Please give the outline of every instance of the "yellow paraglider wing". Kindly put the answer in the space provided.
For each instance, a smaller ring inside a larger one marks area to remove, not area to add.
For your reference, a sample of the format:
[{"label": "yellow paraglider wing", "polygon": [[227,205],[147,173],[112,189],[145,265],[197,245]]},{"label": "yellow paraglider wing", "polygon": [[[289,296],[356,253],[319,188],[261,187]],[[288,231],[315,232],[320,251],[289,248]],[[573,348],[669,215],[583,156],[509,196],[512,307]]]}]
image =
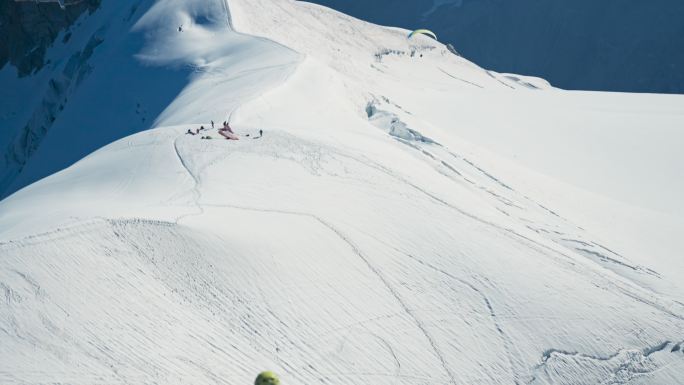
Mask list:
[{"label": "yellow paraglider wing", "polygon": [[413,36],[417,34],[421,34],[429,36],[436,40],[437,40],[437,38],[436,34],[429,30],[425,29],[419,29],[410,33],[408,37],[409,39],[413,37]]},{"label": "yellow paraglider wing", "polygon": [[279,385],[280,381],[276,374],[270,371],[265,371],[260,373],[257,377],[255,381],[255,385]]}]

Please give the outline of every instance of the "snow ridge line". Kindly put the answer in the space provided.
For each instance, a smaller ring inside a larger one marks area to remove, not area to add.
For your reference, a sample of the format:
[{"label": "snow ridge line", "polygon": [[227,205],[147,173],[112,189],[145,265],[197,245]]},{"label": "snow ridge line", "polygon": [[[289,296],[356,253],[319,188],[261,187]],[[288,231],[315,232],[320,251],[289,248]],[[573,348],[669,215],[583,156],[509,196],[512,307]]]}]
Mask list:
[{"label": "snow ridge line", "polygon": [[255,38],[272,43],[289,50],[294,52],[301,56],[304,54],[298,52],[291,48],[283,44],[269,38],[261,36],[247,34],[239,31],[234,27],[232,15],[230,9],[229,0],[219,0],[226,13],[226,17],[227,24],[232,31],[238,34]]},{"label": "snow ridge line", "polygon": [[85,227],[89,228],[100,222],[99,218],[95,218],[95,219],[64,226],[65,227],[60,227],[47,231],[22,237],[17,239],[9,239],[5,241],[0,241],[0,248],[11,247],[21,247],[26,245],[37,244],[44,242],[46,238],[61,236],[61,234],[77,230]]},{"label": "snow ridge line", "polygon": [[492,74],[492,72],[488,70],[484,70],[486,74],[500,83],[505,86],[511,89],[515,89],[515,87],[511,86]]},{"label": "snow ridge line", "polygon": [[403,298],[389,281],[378,268],[374,266],[353,241],[339,229],[317,215],[309,213],[283,210],[250,207],[233,205],[215,204],[205,204],[205,206],[212,207],[216,207],[231,208],[239,210],[270,213],[274,213],[286,215],[291,215],[310,218],[320,223],[334,233],[351,248],[354,253],[359,257],[374,275],[376,275],[390,293],[395,299],[404,312],[412,319],[416,326],[425,337],[444,370],[450,379],[450,383],[456,385],[457,383],[455,374],[450,369],[442,352],[422,321],[417,317],[409,307]]},{"label": "snow ridge line", "polygon": [[[173,145],[176,156],[183,167],[192,178],[195,184],[192,189],[194,202],[198,210],[198,213],[192,213],[179,216],[175,221],[176,224],[179,224],[181,220],[193,216],[199,216],[205,213],[204,209],[200,203],[202,196],[201,192],[199,188],[201,181],[200,176],[203,170],[196,173],[193,172],[181,154],[178,145],[179,136],[173,140]],[[253,38],[277,45],[287,50],[294,52],[300,57],[300,61],[283,64],[278,66],[293,65],[298,65],[302,60],[302,54],[276,41],[265,37],[246,34],[239,31],[233,26],[232,15],[230,11],[230,7],[227,0],[218,0],[225,12],[227,26],[236,34]],[[239,109],[241,105],[237,105],[233,110],[228,113],[227,121],[230,122],[235,112]],[[250,69],[250,71],[260,71],[274,66]],[[282,81],[284,82],[295,72],[294,70]],[[254,99],[259,98],[257,95]]]},{"label": "snow ridge line", "polygon": [[170,227],[178,224],[176,223],[167,221],[133,217],[125,218],[110,218],[99,216],[83,220],[74,223],[64,224],[63,227],[58,227],[51,230],[26,236],[16,239],[12,239],[4,241],[0,241],[0,248],[20,247],[54,241],[70,235],[70,233],[79,231],[84,228],[90,230],[95,226],[102,225],[109,225],[113,226],[123,224],[145,224]]}]

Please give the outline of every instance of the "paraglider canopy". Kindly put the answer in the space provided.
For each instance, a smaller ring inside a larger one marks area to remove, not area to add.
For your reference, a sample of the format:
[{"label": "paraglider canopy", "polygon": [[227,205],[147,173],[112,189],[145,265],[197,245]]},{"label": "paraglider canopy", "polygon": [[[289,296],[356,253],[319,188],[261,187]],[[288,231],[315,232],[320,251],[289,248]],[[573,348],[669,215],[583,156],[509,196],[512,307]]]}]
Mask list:
[{"label": "paraglider canopy", "polygon": [[279,385],[280,381],[276,374],[270,371],[265,371],[260,373],[257,377],[255,381],[255,385]]},{"label": "paraglider canopy", "polygon": [[436,40],[437,40],[437,36],[431,31],[426,29],[418,29],[416,30],[411,32],[408,36],[409,39],[413,37],[413,36],[417,34],[421,34],[429,36]]}]

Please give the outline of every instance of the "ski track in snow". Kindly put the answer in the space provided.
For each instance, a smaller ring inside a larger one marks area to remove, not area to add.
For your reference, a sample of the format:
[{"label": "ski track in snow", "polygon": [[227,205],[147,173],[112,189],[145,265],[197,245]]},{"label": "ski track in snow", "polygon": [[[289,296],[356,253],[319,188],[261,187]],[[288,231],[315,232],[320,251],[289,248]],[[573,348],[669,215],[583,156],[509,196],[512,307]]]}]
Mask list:
[{"label": "ski track in snow", "polygon": [[[327,228],[348,245],[354,253],[383,284],[392,296],[412,320],[431,346],[436,357],[440,362],[451,383],[458,383],[456,376],[448,364],[437,343],[420,319],[411,310],[402,296],[377,267],[372,264],[368,258],[348,236],[323,218],[311,213],[221,204],[201,203],[201,175],[204,170],[212,166],[216,161],[208,163],[202,170],[194,171],[191,165],[184,159],[182,147],[178,145],[182,135],[173,140],[173,150],[181,165],[193,182],[190,193],[198,212],[184,215],[172,222],[150,221],[143,219],[121,219],[107,218],[106,221],[112,224],[127,223],[148,223],[156,225],[169,226],[179,225],[183,219],[204,215],[205,207],[221,207],[248,211],[272,213],[310,218]],[[402,176],[380,164],[363,156],[359,158],[350,154],[338,153],[332,155],[345,157],[383,173],[403,183],[438,204],[448,207],[469,218],[486,225],[493,227],[530,247],[535,246],[561,256],[567,261],[573,258],[556,249],[532,239],[513,230],[480,218],[457,207],[408,180]],[[525,368],[516,368],[512,358],[514,354],[509,348],[512,344],[498,320],[491,300],[477,287],[472,283],[468,282],[411,255],[405,254],[409,258],[458,282],[467,287],[481,297],[484,305],[500,337],[508,358],[509,374],[516,384],[519,384],[519,373]],[[683,318],[659,305],[630,292],[626,288],[618,287],[624,293],[637,300],[650,305],[679,319]],[[600,360],[599,358],[551,349],[544,355],[542,362],[548,361],[553,354],[573,355]],[[378,336],[396,361],[397,369],[396,375],[399,376],[400,363],[390,344]],[[475,167],[489,178],[504,186],[499,180],[476,166]],[[43,237],[45,233],[28,237],[28,241]],[[202,369],[201,365],[187,360],[187,362]],[[208,378],[215,378],[215,375],[207,371]],[[24,242],[11,241],[4,244],[15,244]],[[6,297],[11,297],[9,290],[5,289]],[[62,230],[56,230],[53,234],[57,234]]]},{"label": "ski track in snow", "polygon": [[[309,213],[238,206],[209,204],[201,205],[211,207],[225,207],[250,211],[274,213],[307,217],[321,224],[333,232],[348,245],[354,252],[382,282],[408,315],[413,319],[417,326],[423,333],[433,347],[435,354],[440,360],[452,381],[456,383],[452,373],[435,342],[421,322],[412,312],[401,296],[392,286],[383,275],[365,256],[348,236],[332,225],[318,216]],[[472,284],[434,266],[407,254],[411,259],[463,284],[481,296],[483,301],[502,340],[502,344],[507,351],[512,375],[516,379],[515,369],[510,358],[511,353],[508,348],[511,344],[498,321],[491,302],[487,296],[479,289]],[[177,222],[150,221],[142,219],[129,219],[123,220],[107,219],[111,224],[126,223],[147,223],[165,226],[176,226]],[[180,161],[186,168],[192,179],[199,183],[199,180],[183,160],[178,151]],[[545,355],[543,361],[547,361],[551,355],[555,353],[568,355],[575,354],[556,350],[550,350]],[[36,235],[28,238],[33,239],[40,238],[44,235]],[[396,358],[389,344],[385,341],[392,354]],[[62,230],[58,230],[50,234],[57,234]],[[35,282],[29,279],[27,280],[36,286]]]},{"label": "ski track in snow", "polygon": [[[249,211],[290,215],[305,217],[312,219],[327,228],[348,245],[355,255],[363,261],[370,271],[380,280],[404,311],[414,322],[416,326],[425,337],[445,372],[450,379],[450,383],[456,384],[456,377],[448,365],[443,355],[436,342],[420,319],[413,313],[404,299],[392,285],[378,268],[372,264],[359,248],[350,238],[329,222],[314,214],[273,209],[257,208],[223,204],[199,203],[201,196],[198,187],[200,180],[199,175],[201,171],[197,173],[191,170],[181,156],[175,141],[174,142],[174,148],[180,162],[195,183],[193,190],[197,195],[195,195],[195,203],[201,211],[195,214],[189,214],[188,216],[197,216],[204,214],[203,206],[210,207],[217,207],[230,208]],[[397,363],[398,370],[401,366],[390,344],[383,340],[382,341],[388,348]],[[175,222],[178,223],[187,216],[183,216]],[[490,305],[489,309],[492,310]]]},{"label": "ski track in snow", "polygon": [[[435,355],[439,360],[451,383],[457,383],[456,377],[448,365],[436,342],[422,322],[410,309],[403,298],[384,276],[349,238],[338,229],[320,217],[310,213],[286,211],[282,210],[247,207],[234,205],[203,203],[198,203],[201,196],[197,187],[200,182],[200,175],[203,170],[193,172],[181,156],[175,141],[174,142],[175,152],[184,168],[196,184],[192,191],[197,193],[194,200],[197,206],[233,208],[242,210],[300,216],[307,217],[313,219],[333,232],[348,245],[354,252],[382,282],[388,290],[414,322],[428,341],[433,350]],[[506,351],[509,365],[510,375],[515,384],[519,384],[517,371],[511,358],[513,353],[509,350],[512,344],[499,323],[490,300],[482,291],[470,283],[422,261],[410,255],[405,255],[410,258],[461,283],[481,296],[487,310],[491,317],[495,327],[502,340],[502,345]],[[531,240],[509,229],[503,228],[464,212],[394,173],[390,170],[368,159],[359,160],[348,154],[336,154],[344,156],[371,167],[399,180],[424,194],[433,200],[449,207],[468,217],[521,237],[531,242]],[[205,210],[201,209],[201,213],[189,214],[178,219],[177,223],[188,216],[197,216],[203,214]],[[382,340],[388,346],[396,360],[395,355],[389,344]],[[212,161],[206,168],[212,166]]]},{"label": "ski track in snow", "polygon": [[[250,211],[274,213],[310,217],[329,229],[348,244],[354,252],[382,282],[408,315],[413,319],[416,325],[426,337],[445,371],[453,383],[456,383],[456,377],[449,367],[437,344],[420,320],[410,309],[403,298],[376,267],[372,265],[368,259],[350,239],[338,229],[320,217],[310,213],[220,204],[200,203],[196,202],[197,206],[218,207],[224,207]],[[405,179],[391,170],[367,158],[360,159],[348,154],[338,153],[334,155],[345,157],[375,169],[409,186],[437,203],[455,210],[461,214],[511,235],[528,246],[534,245],[564,257],[567,260],[573,260],[570,256],[519,233],[512,229],[503,227],[464,211]],[[432,265],[420,260],[409,254],[404,254],[408,257],[423,265],[441,273],[452,279],[456,280],[481,296],[484,304],[500,337],[508,359],[510,374],[515,384],[519,384],[519,373],[524,368],[517,368],[512,358],[515,354],[509,349],[513,345],[498,320],[490,299],[479,289],[472,284]],[[633,298],[678,319],[684,320],[683,317],[656,303],[643,298],[630,292],[626,288],[618,287],[621,291]],[[487,177],[508,190],[514,190],[489,173],[478,167],[473,162],[467,162]],[[200,179],[186,164],[177,150],[180,160],[191,177],[198,183]],[[457,154],[449,153],[453,156],[458,158]],[[543,206],[535,202],[539,207]],[[396,357],[390,347],[393,356]]]},{"label": "ski track in snow", "polygon": [[441,68],[439,68],[439,70],[448,76],[455,79],[465,83],[482,89],[484,87],[478,84],[461,78],[453,75],[449,73]]},{"label": "ski track in snow", "polygon": [[201,197],[200,184],[200,180],[190,169],[181,155],[179,151],[178,144],[180,136],[173,140],[173,145],[175,153],[180,163],[184,169],[192,179],[194,184],[191,192],[193,196],[194,204],[199,212],[195,213],[186,214],[177,218],[175,223],[179,224],[182,219],[192,216],[202,215],[204,212],[204,208],[198,203]]},{"label": "ski track in snow", "polygon": [[509,376],[514,379],[515,385],[519,384],[518,380],[519,374],[518,368],[516,368],[513,362],[513,354],[510,350],[510,347],[514,345],[504,331],[499,321],[489,298],[483,292],[483,291],[471,283],[461,278],[455,276],[443,270],[417,258],[409,254],[404,254],[408,257],[425,266],[446,276],[451,279],[455,280],[471,290],[481,297],[491,318],[493,324],[501,339],[501,342],[506,352],[509,368]]},{"label": "ski track in snow", "polygon": [[[305,217],[312,219],[327,228],[338,236],[343,241],[348,245],[355,255],[361,259],[368,268],[382,283],[408,316],[414,321],[415,325],[425,337],[432,349],[437,359],[441,362],[441,366],[450,379],[450,383],[456,384],[456,377],[448,365],[444,357],[435,340],[428,331],[423,323],[411,310],[402,296],[398,292],[384,275],[379,268],[373,265],[360,249],[354,243],[351,239],[337,228],[322,218],[313,214],[301,212],[295,212],[273,209],[256,208],[239,206],[222,204],[203,204],[208,207],[219,207],[230,208],[249,211],[290,215]],[[396,356],[391,348],[392,355],[396,358]]]},{"label": "ski track in snow", "polygon": [[[425,149],[424,146],[435,146],[443,148],[438,142],[433,144],[415,143],[399,138],[394,138],[418,151],[422,154],[446,167],[460,178],[491,195],[502,202],[507,206],[523,210],[523,206],[518,205],[506,198],[468,178],[454,167]],[[471,218],[512,234],[536,245],[561,255],[571,260],[570,256],[531,239],[510,228],[501,227],[493,222],[485,221],[460,209],[421,189],[416,187],[425,194]],[[576,251],[583,255],[597,256],[601,261],[612,263],[639,272],[659,277],[658,273],[646,268],[629,264],[606,256],[602,253],[584,248],[573,247],[569,251]],[[515,190],[505,183],[466,158],[455,153],[445,148],[447,153],[457,159],[461,160],[506,190],[518,194]],[[554,211],[524,195],[522,198],[571,226],[581,231],[581,227],[572,224]],[[665,308],[657,307],[662,311],[679,319],[684,319],[682,316]],[[651,291],[629,277],[625,277],[633,284],[646,291]],[[622,258],[625,258],[593,241],[591,243]],[[561,239],[561,241],[566,241],[589,245],[585,241]],[[564,244],[555,239],[551,238],[553,242],[565,248]],[[549,231],[542,229],[548,233]]]}]

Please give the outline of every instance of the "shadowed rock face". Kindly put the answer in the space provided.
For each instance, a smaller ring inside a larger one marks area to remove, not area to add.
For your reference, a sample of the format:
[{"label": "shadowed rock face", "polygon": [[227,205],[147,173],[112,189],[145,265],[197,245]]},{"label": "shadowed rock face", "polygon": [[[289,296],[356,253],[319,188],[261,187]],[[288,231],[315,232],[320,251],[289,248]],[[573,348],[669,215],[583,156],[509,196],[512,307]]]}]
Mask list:
[{"label": "shadowed rock face", "polygon": [[402,0],[308,0],[371,22],[414,29],[427,27],[436,32],[442,42],[451,44],[467,58],[486,68],[498,71],[543,77],[556,86],[568,89],[671,93],[684,93],[684,0],[651,0],[647,1],[595,0]]},{"label": "shadowed rock face", "polygon": [[[43,2],[6,0],[0,2],[0,54],[0,69],[8,63],[16,67],[20,77],[28,75],[42,68],[45,64],[45,52],[62,30],[66,30],[85,12],[92,12],[99,7],[101,0],[82,0],[66,1],[64,10],[57,2]],[[65,39],[70,38],[67,33]]]}]

